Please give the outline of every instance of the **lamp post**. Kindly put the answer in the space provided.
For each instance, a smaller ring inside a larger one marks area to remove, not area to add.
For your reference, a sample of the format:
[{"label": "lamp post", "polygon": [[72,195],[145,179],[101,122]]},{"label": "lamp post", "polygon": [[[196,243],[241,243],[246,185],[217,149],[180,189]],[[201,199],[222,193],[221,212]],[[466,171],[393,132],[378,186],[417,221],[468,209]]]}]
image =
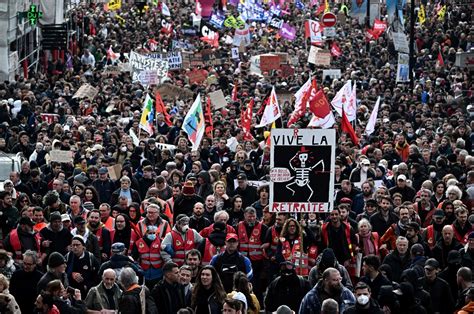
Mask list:
[{"label": "lamp post", "polygon": [[410,89],[413,90],[414,86],[414,75],[413,73],[415,64],[414,53],[414,39],[415,17],[415,2],[416,1],[412,0],[410,2],[410,30],[409,51],[409,71]]}]

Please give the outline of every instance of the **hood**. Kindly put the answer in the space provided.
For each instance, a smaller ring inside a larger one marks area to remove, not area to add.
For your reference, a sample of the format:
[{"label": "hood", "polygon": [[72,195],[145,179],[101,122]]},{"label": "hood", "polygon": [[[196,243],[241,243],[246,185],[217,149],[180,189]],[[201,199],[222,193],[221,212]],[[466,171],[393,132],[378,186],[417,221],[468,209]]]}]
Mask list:
[{"label": "hood", "polygon": [[202,171],[200,172],[199,172],[197,176],[202,179],[203,179],[204,183],[206,184],[210,184],[210,176],[208,172],[206,171]]}]

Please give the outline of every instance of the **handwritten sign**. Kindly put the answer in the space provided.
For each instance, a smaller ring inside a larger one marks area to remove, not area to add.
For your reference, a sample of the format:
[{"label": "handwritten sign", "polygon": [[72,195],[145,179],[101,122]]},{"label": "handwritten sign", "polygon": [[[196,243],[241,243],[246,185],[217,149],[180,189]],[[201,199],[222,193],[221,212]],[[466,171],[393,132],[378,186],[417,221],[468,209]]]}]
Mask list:
[{"label": "handwritten sign", "polygon": [[73,161],[73,155],[72,157],[73,152],[71,151],[55,150],[51,150],[50,153],[50,160],[62,163],[68,163]]},{"label": "handwritten sign", "polygon": [[280,68],[280,57],[276,55],[261,55],[260,60],[260,67],[261,71],[266,72],[273,70],[279,70]]},{"label": "handwritten sign", "polygon": [[82,85],[73,96],[72,98],[87,98],[91,100],[98,94],[99,90],[91,85],[87,83],[83,85]]},{"label": "handwritten sign", "polygon": [[223,93],[222,90],[219,89],[219,90],[209,93],[208,95],[211,100],[212,105],[213,105],[215,110],[217,110],[219,109],[227,106],[227,101],[226,101]]}]

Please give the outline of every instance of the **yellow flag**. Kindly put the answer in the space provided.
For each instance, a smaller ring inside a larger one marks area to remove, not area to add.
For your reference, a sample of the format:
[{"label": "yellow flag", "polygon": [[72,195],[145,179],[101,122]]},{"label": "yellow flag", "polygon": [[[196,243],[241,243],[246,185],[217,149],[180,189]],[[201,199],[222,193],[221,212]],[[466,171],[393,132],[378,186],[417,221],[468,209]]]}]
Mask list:
[{"label": "yellow flag", "polygon": [[420,24],[424,24],[426,21],[426,14],[425,9],[423,4],[420,4],[420,7],[418,13],[418,19]]},{"label": "yellow flag", "polygon": [[113,11],[121,9],[122,1],[120,0],[110,0],[108,4],[108,9],[112,11]]},{"label": "yellow flag", "polygon": [[444,20],[444,19],[446,12],[447,7],[448,6],[444,5],[443,6],[438,12],[438,20]]},{"label": "yellow flag", "polygon": [[326,13],[330,12],[330,9],[328,0],[325,0],[325,8],[324,13]]}]

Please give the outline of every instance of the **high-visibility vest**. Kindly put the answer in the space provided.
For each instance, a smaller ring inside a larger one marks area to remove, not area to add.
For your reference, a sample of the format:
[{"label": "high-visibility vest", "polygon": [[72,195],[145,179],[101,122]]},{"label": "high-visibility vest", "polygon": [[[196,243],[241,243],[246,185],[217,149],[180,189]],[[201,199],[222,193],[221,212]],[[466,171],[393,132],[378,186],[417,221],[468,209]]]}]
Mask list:
[{"label": "high-visibility vest", "polygon": [[172,239],[172,243],[175,254],[172,259],[178,266],[182,266],[185,260],[185,256],[187,252],[195,248],[194,230],[190,228],[186,231],[185,239],[183,239],[182,235],[178,232],[174,230],[171,231]]},{"label": "high-visibility vest", "polygon": [[[165,236],[167,233],[171,232],[171,228],[168,222],[167,221],[162,219],[160,224],[157,227],[156,235],[162,240]],[[147,226],[145,219],[140,220],[137,225],[138,226],[139,236],[142,237],[146,234]]]},{"label": "high-visibility vest", "polygon": [[162,268],[162,260],[160,252],[161,252],[161,240],[157,237],[151,244],[150,248],[142,237],[136,241],[135,245],[137,246],[139,254],[140,265],[142,269],[147,270],[151,268],[158,269]]},{"label": "high-visibility vest", "polygon": [[283,238],[282,239],[282,254],[286,261],[290,261],[295,265],[297,274],[303,276],[307,276],[309,272],[308,261],[308,255],[301,251],[301,237],[294,241],[293,247],[291,247],[289,241]]},{"label": "high-visibility vest", "polygon": [[114,226],[115,220],[113,217],[109,216],[104,224],[105,228],[106,228],[110,231],[112,232],[114,230]]},{"label": "high-visibility vest", "polygon": [[250,237],[248,237],[245,225],[242,220],[238,225],[239,249],[242,254],[247,257],[252,261],[260,261],[264,258],[262,249],[261,248],[262,243],[261,240],[261,233],[262,223],[258,222],[253,228],[252,233]]},{"label": "high-visibility vest", "polygon": [[[96,236],[98,240],[99,247],[101,252],[103,251],[103,231],[104,227],[100,227],[95,233]],[[112,240],[114,236],[114,230],[110,231],[109,231],[111,239]]]},{"label": "high-visibility vest", "polygon": [[436,246],[436,241],[434,232],[434,228],[433,225],[431,225],[426,228],[427,235],[426,237],[427,243],[428,245],[431,250]]},{"label": "high-visibility vest", "polygon": [[[10,244],[12,247],[14,251],[14,258],[13,256],[14,261],[21,264],[23,259],[22,253],[22,249],[20,240],[17,229],[13,229],[10,233]],[[35,233],[35,238],[36,250],[38,254],[40,252],[41,244],[41,238],[39,234],[40,233]]]},{"label": "high-visibility vest", "polygon": [[271,239],[270,248],[274,256],[276,254],[277,248],[279,242],[279,238],[280,234],[276,229],[275,226],[272,226],[271,229]]},{"label": "high-visibility vest", "polygon": [[41,223],[37,223],[33,228],[33,229],[35,232],[39,232],[45,227],[47,227],[47,223],[45,222],[39,222]]},{"label": "high-visibility vest", "polygon": [[220,247],[215,247],[217,246],[213,245],[209,239],[206,239],[205,249],[201,264],[202,262],[202,266],[210,264],[210,262],[213,257],[214,256],[224,252],[226,248],[226,246],[224,245]]},{"label": "high-visibility vest", "polygon": [[468,238],[465,236],[468,235],[469,235],[470,231],[466,233],[466,235],[464,236],[461,235],[453,223],[452,226],[451,224],[453,230],[454,236],[455,239],[463,245],[467,243]]},{"label": "high-visibility vest", "polygon": [[[353,247],[351,242],[350,229],[351,228],[349,224],[345,222],[342,222],[342,224],[345,228],[345,233],[351,257],[354,257]],[[327,229],[330,222],[327,222],[322,225],[321,234],[323,242],[327,248],[329,245],[329,240],[328,231]]]}]

